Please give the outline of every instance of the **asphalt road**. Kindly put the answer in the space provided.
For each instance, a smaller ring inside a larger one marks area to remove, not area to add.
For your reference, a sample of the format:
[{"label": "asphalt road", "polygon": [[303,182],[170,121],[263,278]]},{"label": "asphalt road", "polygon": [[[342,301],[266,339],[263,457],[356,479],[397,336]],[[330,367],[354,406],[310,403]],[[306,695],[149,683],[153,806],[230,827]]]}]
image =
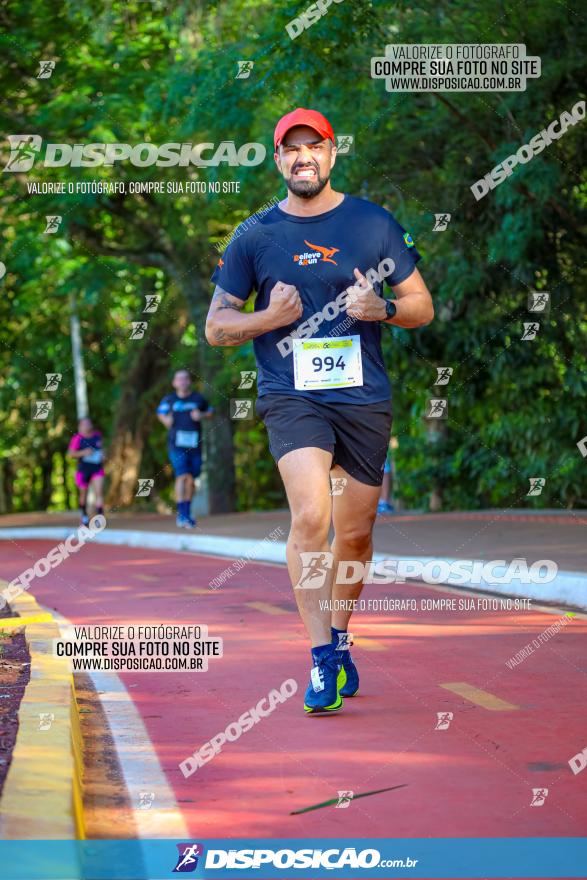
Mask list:
[{"label": "asphalt road", "polygon": [[[191,836],[205,837],[341,837],[582,836],[587,818],[587,772],[572,773],[568,761],[587,746],[586,711],[585,617],[563,618],[564,611],[485,609],[486,597],[460,608],[427,610],[422,602],[471,596],[417,584],[365,587],[364,599],[415,599],[416,610],[364,610],[353,617],[354,655],[362,675],[360,695],[345,701],[344,710],[331,718],[306,718],[301,707],[309,672],[309,654],[284,567],[249,562],[215,591],[207,584],[230,565],[231,559],[89,544],[44,577],[33,580],[31,589],[38,601],[76,624],[206,624],[211,637],[223,638],[224,657],[210,659],[208,672],[122,672],[119,678],[140,717],[149,739],[136,738],[135,752],[155,753]],[[290,678],[297,682],[298,691],[185,779],[179,764]],[[0,576],[8,581],[48,551],[54,542],[22,540],[2,542]],[[506,663],[561,619],[559,632],[542,640],[528,657],[510,668]],[[154,820],[159,806],[156,797],[149,808]],[[339,792],[353,792],[339,803]]]}]

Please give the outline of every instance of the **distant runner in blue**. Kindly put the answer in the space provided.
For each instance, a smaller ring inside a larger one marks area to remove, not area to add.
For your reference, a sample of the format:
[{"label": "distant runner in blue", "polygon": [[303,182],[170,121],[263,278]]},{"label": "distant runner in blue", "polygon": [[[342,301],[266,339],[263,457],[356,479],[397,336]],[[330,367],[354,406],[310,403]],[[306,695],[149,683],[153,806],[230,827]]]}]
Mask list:
[{"label": "distant runner in blue", "polygon": [[194,479],[201,473],[201,442],[202,436],[201,421],[212,417],[213,411],[208,402],[201,394],[192,390],[192,379],[188,370],[181,369],[175,372],[172,382],[174,391],[163,398],[157,409],[158,420],[168,429],[167,447],[169,459],[175,472],[175,492],[177,507],[176,525],[181,528],[194,528],[197,522],[191,515],[191,504],[195,487]]}]

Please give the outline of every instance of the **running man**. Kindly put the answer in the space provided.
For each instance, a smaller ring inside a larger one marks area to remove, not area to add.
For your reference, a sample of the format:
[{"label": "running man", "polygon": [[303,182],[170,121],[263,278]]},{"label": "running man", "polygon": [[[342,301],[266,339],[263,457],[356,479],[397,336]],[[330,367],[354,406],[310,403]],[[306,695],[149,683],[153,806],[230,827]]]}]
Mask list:
[{"label": "running man", "polygon": [[103,515],[104,477],[104,451],[101,432],[95,429],[90,418],[86,417],[78,420],[78,432],[71,439],[67,453],[78,461],[75,477],[76,485],[78,489],[79,506],[82,525],[88,525],[87,499],[88,489],[91,481],[95,496],[96,514]]},{"label": "running man", "polygon": [[[308,714],[333,712],[342,707],[342,697],[357,694],[360,676],[348,650],[350,610],[330,610],[347,607],[362,593],[362,577],[352,584],[336,582],[339,561],[371,561],[373,528],[391,428],[391,390],[381,351],[382,323],[413,329],[430,323],[435,314],[430,293],[415,264],[420,258],[412,239],[388,211],[372,203],[334,190],[329,178],[336,159],[335,133],[327,119],[315,110],[297,109],[280,119],[274,132],[274,160],[288,190],[287,197],[232,240],[211,279],[216,285],[206,324],[206,336],[211,345],[237,345],[253,339],[258,368],[257,413],[267,427],[270,447],[283,480],[291,512],[291,529],[287,544],[287,563],[298,607],[310,640],[313,666],[303,708]],[[254,289],[257,293],[253,312],[244,313],[244,304]],[[383,275],[396,298],[383,299]],[[316,576],[316,561],[326,558],[320,578]],[[344,487],[341,493],[331,491],[331,478]],[[331,547],[328,538],[332,520],[335,536]]]},{"label": "running man", "polygon": [[212,409],[202,395],[192,390],[192,379],[188,370],[180,369],[175,372],[172,381],[174,391],[163,398],[157,409],[157,415],[160,422],[168,429],[167,444],[169,459],[175,472],[175,493],[177,508],[176,526],[184,528],[195,528],[196,522],[191,515],[191,503],[194,492],[194,479],[201,473],[201,420],[212,418]]}]

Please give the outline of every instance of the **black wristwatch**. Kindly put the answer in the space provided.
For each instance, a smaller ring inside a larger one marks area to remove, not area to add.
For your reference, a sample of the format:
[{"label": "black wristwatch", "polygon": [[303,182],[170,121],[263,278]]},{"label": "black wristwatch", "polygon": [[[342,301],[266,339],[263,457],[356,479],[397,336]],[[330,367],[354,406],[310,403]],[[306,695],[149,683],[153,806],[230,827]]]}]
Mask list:
[{"label": "black wristwatch", "polygon": [[385,299],[387,300],[384,300],[385,304],[386,312],[386,316],[384,320],[388,320],[394,317],[397,311],[396,306],[394,301]]}]

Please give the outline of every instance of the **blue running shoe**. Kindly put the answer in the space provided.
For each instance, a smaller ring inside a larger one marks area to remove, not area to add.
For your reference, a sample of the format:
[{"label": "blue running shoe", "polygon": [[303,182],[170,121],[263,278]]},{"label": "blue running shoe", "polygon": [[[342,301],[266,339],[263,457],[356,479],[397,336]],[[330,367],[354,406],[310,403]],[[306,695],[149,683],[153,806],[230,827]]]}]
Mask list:
[{"label": "blue running shoe", "polygon": [[[340,636],[348,634],[333,630],[332,635],[332,643],[338,658],[346,675],[346,681],[340,690],[341,697],[352,697],[356,695],[359,689],[359,676],[357,668],[353,660],[349,649],[353,642],[346,639],[341,639]],[[345,648],[337,649],[339,644],[345,644]]]},{"label": "blue running shoe", "polygon": [[395,509],[392,505],[385,501],[379,501],[377,507],[377,515],[390,515],[395,513]]},{"label": "blue running shoe", "polygon": [[340,692],[346,681],[346,674],[337,653],[333,649],[323,652],[319,656],[312,652],[314,665],[311,671],[310,681],[305,695],[304,710],[307,714],[326,714],[335,712],[342,708],[343,702]]},{"label": "blue running shoe", "polygon": [[188,528],[195,528],[197,524],[197,520],[191,517],[192,516],[188,516],[184,519],[186,519],[186,523],[185,527]]},{"label": "blue running shoe", "polygon": [[179,528],[190,528],[190,522],[188,518],[180,514],[178,514],[176,518],[176,526]]}]

